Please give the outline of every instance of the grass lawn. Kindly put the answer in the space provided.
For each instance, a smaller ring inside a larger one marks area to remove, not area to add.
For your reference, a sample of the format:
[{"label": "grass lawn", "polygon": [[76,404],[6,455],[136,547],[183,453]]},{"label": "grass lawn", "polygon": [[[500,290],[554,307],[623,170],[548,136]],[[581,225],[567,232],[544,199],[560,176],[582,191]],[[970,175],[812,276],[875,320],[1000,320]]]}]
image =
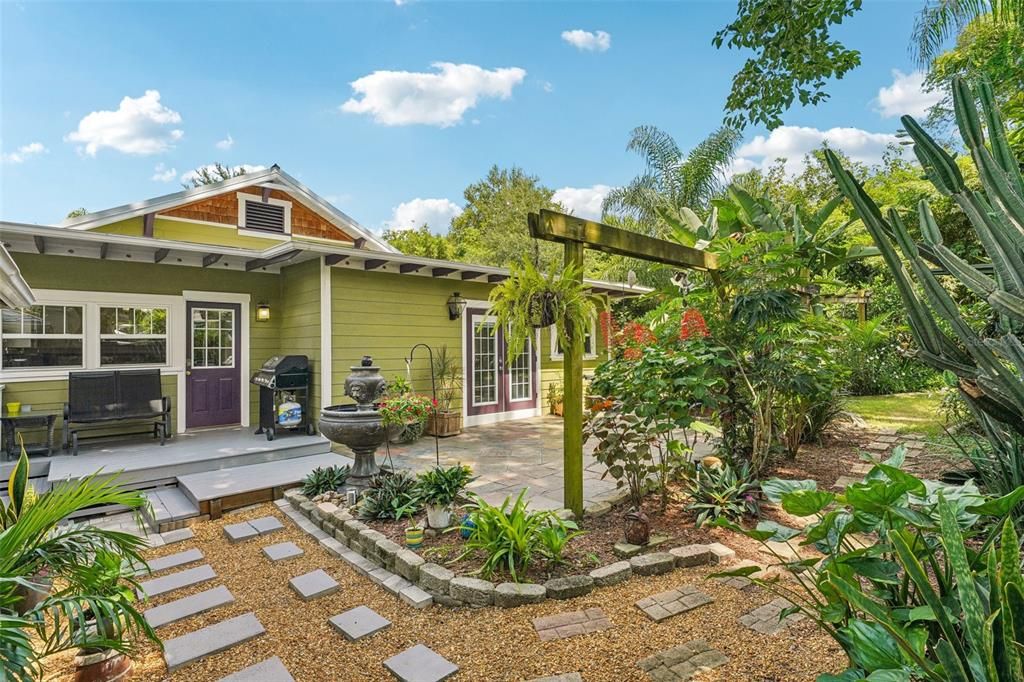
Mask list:
[{"label": "grass lawn", "polygon": [[943,437],[942,419],[938,411],[941,399],[940,394],[935,391],[929,392],[851,397],[847,398],[847,409],[863,418],[870,426],[880,428],[895,428],[901,433],[909,432],[925,434],[930,437]]}]

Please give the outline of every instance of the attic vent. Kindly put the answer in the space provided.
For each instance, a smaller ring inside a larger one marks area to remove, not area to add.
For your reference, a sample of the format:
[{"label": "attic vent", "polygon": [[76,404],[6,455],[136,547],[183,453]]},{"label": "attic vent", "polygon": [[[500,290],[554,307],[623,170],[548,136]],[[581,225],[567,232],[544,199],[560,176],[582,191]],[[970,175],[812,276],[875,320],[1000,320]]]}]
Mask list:
[{"label": "attic vent", "polygon": [[246,229],[282,233],[288,232],[289,207],[285,203],[264,203],[260,200],[242,200],[242,207],[240,225]]}]

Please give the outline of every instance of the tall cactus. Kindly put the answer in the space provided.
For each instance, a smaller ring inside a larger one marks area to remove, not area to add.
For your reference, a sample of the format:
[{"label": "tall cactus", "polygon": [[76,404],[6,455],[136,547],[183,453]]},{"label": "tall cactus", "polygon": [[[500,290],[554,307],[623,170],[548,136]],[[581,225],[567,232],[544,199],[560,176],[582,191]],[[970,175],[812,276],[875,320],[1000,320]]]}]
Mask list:
[{"label": "tall cactus", "polygon": [[[977,94],[967,83],[957,79],[952,85],[956,118],[962,137],[979,172],[984,191],[977,192],[967,187],[953,157],[940,147],[911,116],[900,119],[914,143],[914,151],[927,176],[940,192],[952,198],[968,217],[992,265],[992,277],[960,258],[944,245],[942,234],[926,201],[919,202],[917,215],[924,243],[914,243],[900,215],[891,208],[885,216],[835,154],[826,151],[826,159],[842,193],[846,195],[873,238],[893,276],[905,306],[921,360],[940,370],[949,370],[958,376],[960,391],[996,443],[1013,431],[1024,436],[1024,346],[1019,338],[1024,326],[1024,180],[1007,142],[1006,133],[989,84],[977,84]],[[929,266],[941,266],[991,306],[999,333],[985,339],[966,322],[958,307]],[[897,251],[897,247],[914,275],[912,279]],[[980,115],[976,103],[980,99],[982,107]],[[987,145],[982,120],[988,133]]]}]

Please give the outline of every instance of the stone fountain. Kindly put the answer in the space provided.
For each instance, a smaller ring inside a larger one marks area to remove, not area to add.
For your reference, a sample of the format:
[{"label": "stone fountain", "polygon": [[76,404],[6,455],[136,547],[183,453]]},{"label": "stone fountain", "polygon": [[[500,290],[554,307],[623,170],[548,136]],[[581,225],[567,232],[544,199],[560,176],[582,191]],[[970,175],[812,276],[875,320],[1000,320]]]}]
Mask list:
[{"label": "stone fountain", "polygon": [[386,382],[378,367],[374,366],[370,356],[364,356],[360,365],[351,367],[351,372],[346,378],[344,385],[344,394],[356,401],[356,405],[338,405],[322,408],[320,416],[319,427],[322,434],[331,441],[347,446],[355,454],[355,460],[348,477],[346,487],[362,490],[366,488],[370,478],[380,471],[375,458],[375,452],[388,437],[388,428],[384,426],[377,404],[386,390]]}]

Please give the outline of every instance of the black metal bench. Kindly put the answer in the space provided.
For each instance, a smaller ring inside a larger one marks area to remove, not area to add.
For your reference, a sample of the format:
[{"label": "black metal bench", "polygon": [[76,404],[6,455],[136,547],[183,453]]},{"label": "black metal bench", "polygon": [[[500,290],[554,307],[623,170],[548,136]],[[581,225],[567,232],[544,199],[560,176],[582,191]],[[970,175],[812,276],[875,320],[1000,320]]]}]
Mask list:
[{"label": "black metal bench", "polygon": [[[78,455],[79,431],[104,429],[105,433],[92,436],[82,436],[81,440],[119,435],[135,435],[151,433],[163,446],[170,435],[170,398],[162,395],[159,369],[127,370],[73,372],[69,373],[68,402],[63,405],[63,447]],[[152,430],[111,433],[119,424],[134,425],[152,421]]]}]

